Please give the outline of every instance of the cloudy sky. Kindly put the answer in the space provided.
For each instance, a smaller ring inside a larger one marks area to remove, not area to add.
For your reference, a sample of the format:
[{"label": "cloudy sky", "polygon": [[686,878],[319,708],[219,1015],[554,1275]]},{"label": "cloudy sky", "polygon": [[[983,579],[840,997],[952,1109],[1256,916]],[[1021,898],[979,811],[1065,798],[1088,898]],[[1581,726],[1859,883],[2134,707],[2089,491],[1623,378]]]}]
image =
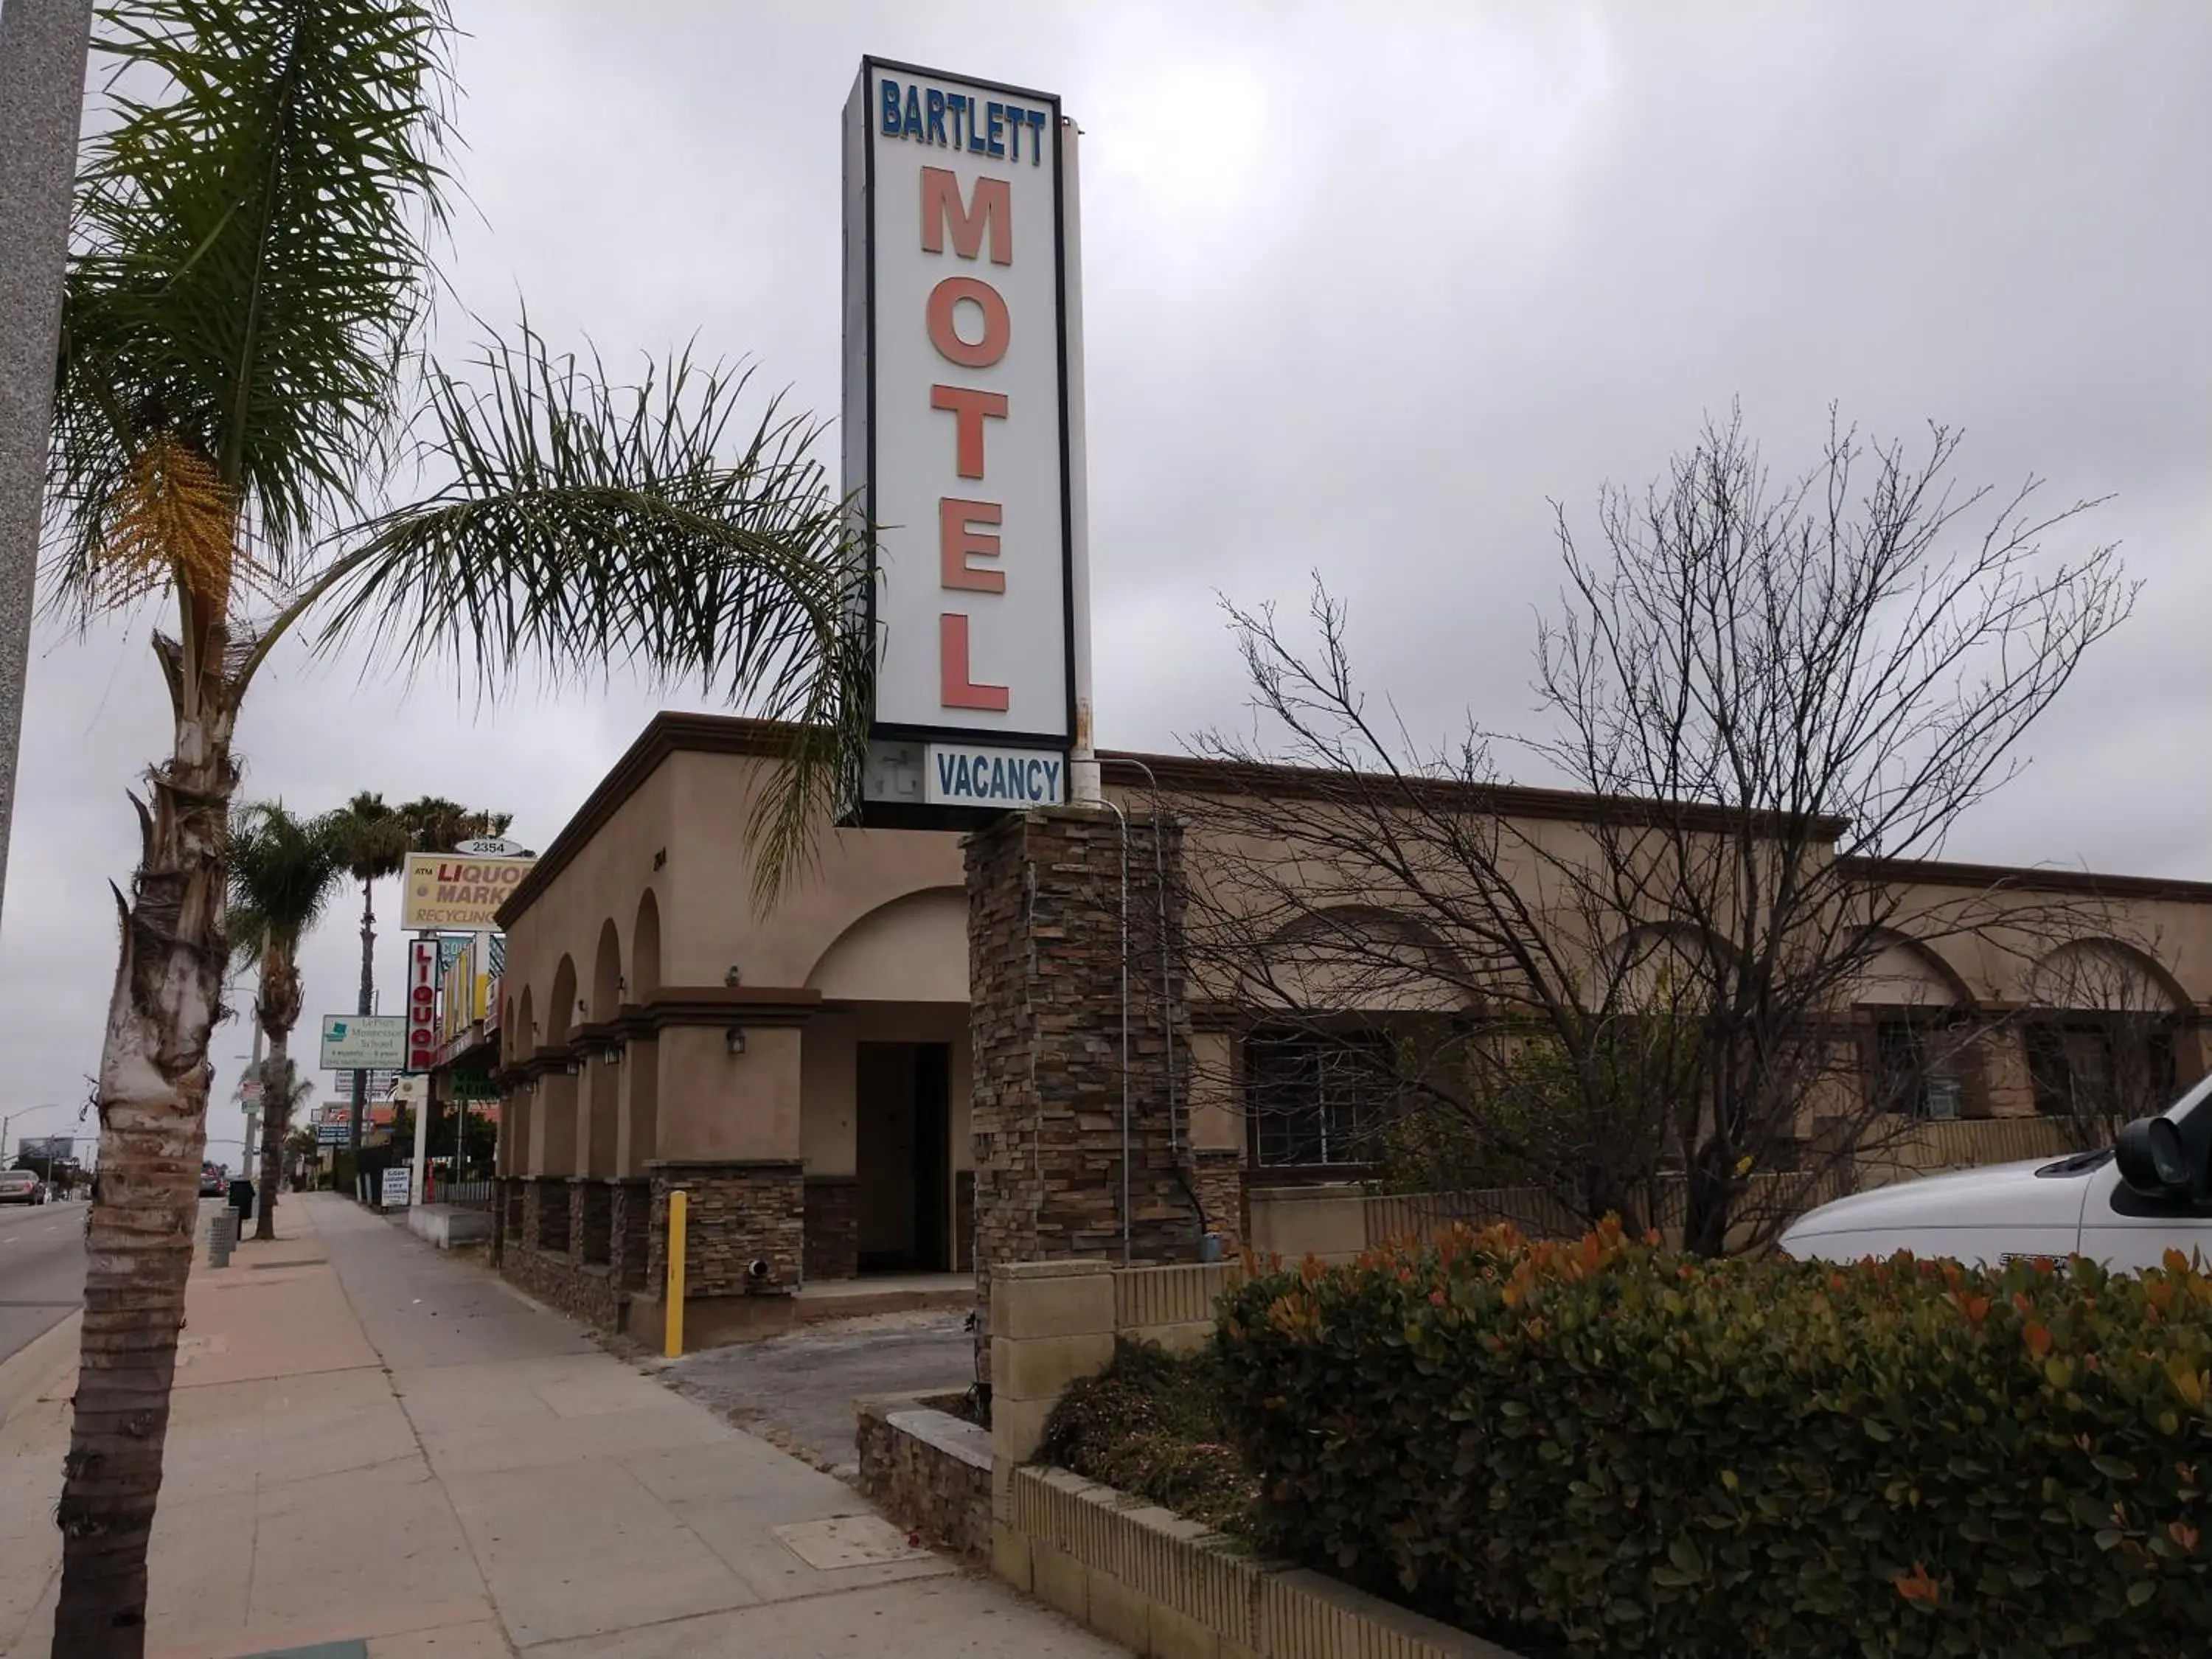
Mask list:
[{"label": "cloudy sky", "polygon": [[[1873,432],[1911,434],[1933,418],[1966,428],[1960,478],[2113,499],[2060,545],[2121,542],[2145,599],[2033,737],[2033,769],[1959,830],[1954,856],[2211,878],[2212,319],[2202,295],[2212,258],[2212,9],[2194,5],[1158,5],[580,3],[457,0],[465,177],[475,208],[456,233],[446,337],[463,343],[468,307],[504,319],[521,296],[546,331],[619,354],[696,339],[827,415],[838,397],[839,112],[864,51],[1060,92],[1083,127],[1094,595],[1101,741],[1171,750],[1198,727],[1238,720],[1243,693],[1213,597],[1298,601],[1315,568],[1349,601],[1369,678],[1436,736],[1464,715],[1509,728],[1526,718],[1533,620],[1557,590],[1547,498],[1582,517],[1601,482],[1640,484],[1734,398],[1778,467],[1807,463],[1831,400]],[[167,732],[143,629],[37,642],[0,943],[0,1017],[11,1073],[0,1107],[80,1101],[96,1058],[114,951],[107,880],[126,881],[137,848],[125,791]],[[398,799],[429,790],[512,811],[527,842],[545,846],[662,699],[635,685],[538,690],[482,711],[433,679],[404,691],[349,664],[289,660],[263,683],[240,732],[249,793],[319,810],[363,787]],[[315,937],[305,959],[310,1014],[352,1006],[357,893]],[[218,1033],[211,1156],[238,1162],[230,1093],[249,1039],[237,1022]],[[401,969],[386,890],[382,980],[392,1006]],[[24,1132],[66,1129],[67,1110],[25,1119]]]}]

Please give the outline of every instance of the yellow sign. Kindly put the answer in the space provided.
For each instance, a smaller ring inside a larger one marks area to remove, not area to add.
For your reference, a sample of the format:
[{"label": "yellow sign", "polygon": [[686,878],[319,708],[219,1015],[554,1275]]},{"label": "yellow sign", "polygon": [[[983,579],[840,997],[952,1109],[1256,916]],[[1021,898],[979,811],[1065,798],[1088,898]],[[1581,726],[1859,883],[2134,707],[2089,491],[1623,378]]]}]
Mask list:
[{"label": "yellow sign", "polygon": [[404,875],[401,926],[407,930],[495,931],[496,914],[537,861],[528,858],[486,858],[449,854],[420,854],[410,855]]},{"label": "yellow sign", "polygon": [[463,1034],[472,1025],[484,1019],[490,975],[479,970],[480,940],[471,939],[454,957],[445,971],[440,995],[441,1040],[448,1042]]}]

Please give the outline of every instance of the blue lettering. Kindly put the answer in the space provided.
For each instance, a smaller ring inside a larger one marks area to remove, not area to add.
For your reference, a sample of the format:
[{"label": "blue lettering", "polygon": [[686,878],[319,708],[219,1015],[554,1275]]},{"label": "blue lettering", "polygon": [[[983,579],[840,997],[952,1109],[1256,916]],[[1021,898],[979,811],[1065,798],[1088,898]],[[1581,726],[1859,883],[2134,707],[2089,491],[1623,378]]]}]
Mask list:
[{"label": "blue lettering", "polygon": [[986,148],[991,155],[1003,157],[1006,153],[1001,136],[1005,116],[1005,106],[993,101],[986,106]]},{"label": "blue lettering", "polygon": [[1011,793],[1006,775],[1006,763],[1003,756],[993,758],[990,775],[989,796],[995,799],[1005,799]]},{"label": "blue lettering", "polygon": [[1060,774],[1061,763],[1056,759],[1044,762],[1046,775],[1046,800],[1055,801],[1060,799]]},{"label": "blue lettering", "polygon": [[945,131],[945,118],[946,95],[939,88],[932,88],[927,90],[927,130],[928,141],[942,147],[946,142]]},{"label": "blue lettering", "polygon": [[1045,113],[1039,110],[1024,111],[1024,118],[1031,131],[1032,141],[1032,166],[1036,166],[1041,162],[1044,144]]},{"label": "blue lettering", "polygon": [[984,136],[977,117],[980,112],[978,104],[971,100],[967,123],[968,148],[971,152],[982,153],[986,148]]},{"label": "blue lettering", "polygon": [[951,148],[957,149],[963,148],[963,121],[968,111],[969,100],[966,95],[947,92],[945,95]]},{"label": "blue lettering", "polygon": [[907,93],[903,133],[904,137],[918,140],[923,137],[924,133],[920,91],[918,88],[909,86]]},{"label": "blue lettering", "polygon": [[961,795],[970,795],[974,793],[969,758],[965,755],[958,757],[955,775],[955,790]]},{"label": "blue lettering", "polygon": [[1026,763],[1024,786],[1025,799],[1033,801],[1042,800],[1040,776],[1043,769],[1042,764],[1039,760],[1032,759]]},{"label": "blue lettering", "polygon": [[902,129],[901,104],[898,82],[887,77],[881,85],[881,114],[882,131],[885,136],[900,137]]},{"label": "blue lettering", "polygon": [[1012,146],[1011,159],[1017,161],[1020,159],[1020,138],[1024,124],[1023,112],[1018,106],[1005,106],[1005,110]]},{"label": "blue lettering", "polygon": [[939,795],[949,796],[954,793],[954,756],[940,751],[936,757]]}]

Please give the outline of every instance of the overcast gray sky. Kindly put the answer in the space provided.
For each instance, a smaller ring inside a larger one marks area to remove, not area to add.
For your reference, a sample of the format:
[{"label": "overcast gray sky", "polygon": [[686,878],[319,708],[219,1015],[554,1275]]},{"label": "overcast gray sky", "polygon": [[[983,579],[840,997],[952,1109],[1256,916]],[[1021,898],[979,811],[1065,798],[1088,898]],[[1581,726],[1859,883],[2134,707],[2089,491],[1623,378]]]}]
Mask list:
[{"label": "overcast gray sky", "polygon": [[[1954,856],[2211,877],[2212,324],[2203,288],[2212,263],[2212,8],[2193,3],[2081,5],[960,5],[458,0],[465,177],[477,211],[457,232],[446,338],[459,343],[465,307],[509,319],[518,295],[556,339],[591,337],[611,356],[680,343],[758,360],[764,381],[832,416],[838,389],[839,112],[864,51],[1056,91],[1082,125],[1098,734],[1108,744],[1158,747],[1241,714],[1239,672],[1212,596],[1299,602],[1315,567],[1348,602],[1370,679],[1438,737],[1464,715],[1510,727],[1528,709],[1533,618],[1557,588],[1547,497],[1583,517],[1601,482],[1641,484],[1734,398],[1778,467],[1808,463],[1831,400],[1874,432],[1911,434],[1932,417],[1966,428],[1960,477],[2008,486],[2039,472],[2053,496],[2114,495],[2077,538],[2123,542],[2145,600],[2033,735],[2032,769],[1960,830]],[[0,1022],[12,1071],[1,1106],[81,1100],[96,1060],[115,947],[107,880],[127,883],[137,842],[124,792],[168,734],[143,628],[37,644],[0,951]],[[320,810],[364,787],[398,799],[429,790],[514,811],[518,836],[544,847],[656,706],[682,704],[624,685],[526,695],[481,713],[434,683],[412,690],[290,658],[261,684],[239,734],[250,793]],[[310,1016],[352,1006],[358,894],[341,900],[304,957]],[[218,1034],[211,1156],[239,1162],[230,1093],[248,1037],[237,1023]],[[386,1006],[400,983],[395,883],[379,894]],[[21,1131],[64,1130],[70,1113],[45,1113]]]}]

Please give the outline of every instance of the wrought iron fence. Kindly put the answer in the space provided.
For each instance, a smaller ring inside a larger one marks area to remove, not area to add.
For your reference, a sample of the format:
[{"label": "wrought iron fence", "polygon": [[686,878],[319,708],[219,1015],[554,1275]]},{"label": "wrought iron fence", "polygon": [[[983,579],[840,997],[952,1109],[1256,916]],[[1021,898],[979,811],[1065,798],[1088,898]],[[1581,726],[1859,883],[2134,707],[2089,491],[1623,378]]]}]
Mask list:
[{"label": "wrought iron fence", "polygon": [[495,1182],[489,1178],[453,1182],[438,1182],[430,1195],[430,1201],[460,1207],[489,1209],[495,1201]]}]

